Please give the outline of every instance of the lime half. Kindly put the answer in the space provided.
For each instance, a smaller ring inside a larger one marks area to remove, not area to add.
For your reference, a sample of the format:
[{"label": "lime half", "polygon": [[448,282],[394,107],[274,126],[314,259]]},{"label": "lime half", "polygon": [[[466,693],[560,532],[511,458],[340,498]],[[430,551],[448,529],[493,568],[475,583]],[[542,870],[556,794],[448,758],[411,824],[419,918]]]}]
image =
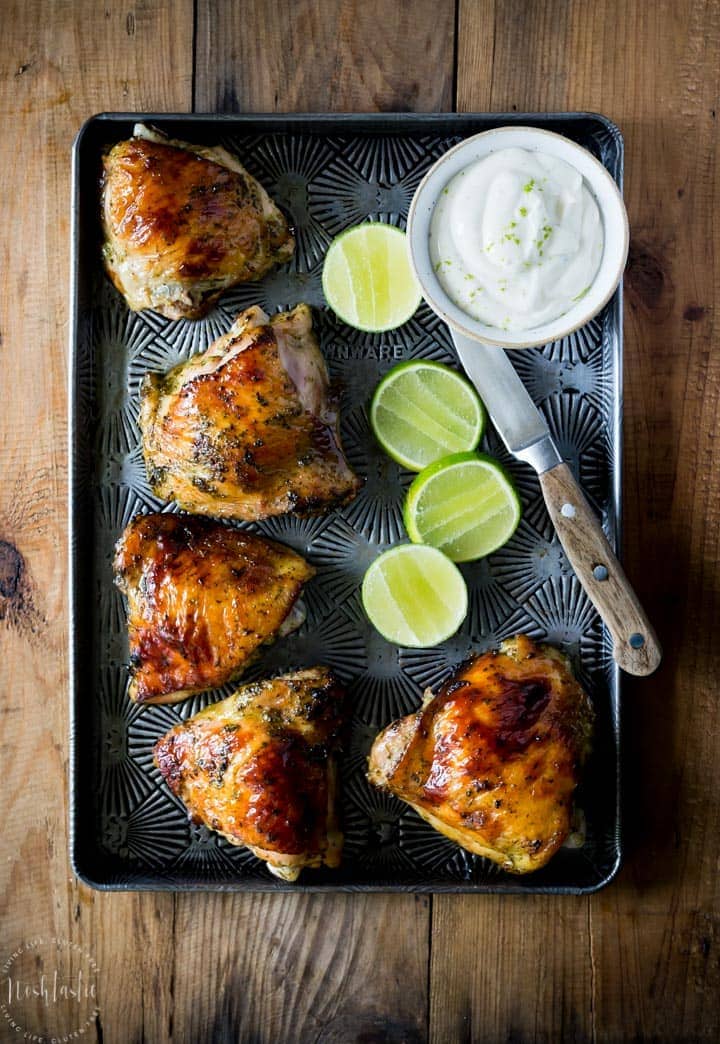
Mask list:
[{"label": "lime half", "polygon": [[473,450],[479,443],[484,431],[486,420],[485,410],[473,386],[462,376],[447,366],[437,363],[418,360],[402,363],[394,367],[377,386],[370,408],[370,422],[376,438],[389,456],[408,469],[418,471],[442,457],[455,453]]},{"label": "lime half", "polygon": [[323,291],[329,305],[339,318],[352,327],[368,332],[380,332],[394,329],[404,323],[414,314],[421,300],[420,289],[411,267],[405,233],[395,227],[379,223],[366,223],[347,230],[336,238],[328,249],[323,266],[322,281]]},{"label": "lime half", "polygon": [[521,504],[511,478],[497,461],[481,453],[462,453],[449,456],[429,466],[415,478],[408,491],[404,509],[404,523],[412,542],[426,544],[439,549],[455,562],[471,561],[490,554],[509,540],[518,525],[521,515]]},{"label": "lime half", "polygon": [[405,544],[391,548],[380,555],[367,570],[362,585],[363,606],[371,622],[387,640],[401,646],[424,648],[437,645],[455,633],[467,614],[468,596],[464,578],[456,566],[441,552],[429,546]]}]

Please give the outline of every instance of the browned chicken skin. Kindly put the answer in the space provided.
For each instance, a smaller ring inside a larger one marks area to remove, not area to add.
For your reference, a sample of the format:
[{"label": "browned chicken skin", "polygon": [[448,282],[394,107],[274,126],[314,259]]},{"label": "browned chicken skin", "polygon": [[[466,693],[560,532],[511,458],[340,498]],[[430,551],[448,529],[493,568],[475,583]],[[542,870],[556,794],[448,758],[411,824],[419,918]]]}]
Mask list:
[{"label": "browned chicken skin", "polygon": [[222,148],[197,146],[169,139],[138,124],[131,139],[116,144],[105,157],[102,190],[103,257],[110,278],[133,310],[152,308],[172,319],[199,317],[206,313],[223,291],[239,283],[258,280],[275,264],[287,261],[295,251],[286,220],[259,183],[247,173],[235,157]]},{"label": "browned chicken skin", "polygon": [[336,757],[344,713],[344,693],[329,668],[317,667],[241,687],[234,695],[207,708],[169,731],[155,746],[155,762],[172,791],[184,801],[193,819],[224,835],[232,844],[247,846],[274,874],[288,881],[296,880],[302,867],[339,866],[342,840],[336,817]]},{"label": "browned chicken skin", "polygon": [[278,544],[208,519],[170,514],[153,514],[136,517],[125,530],[117,546],[114,563],[117,584],[127,597],[131,677],[129,696],[142,703],[169,703],[238,678],[261,644],[272,639],[287,622],[303,585],[315,572],[298,554]]},{"label": "browned chicken skin", "polygon": [[390,725],[376,738],[370,753],[368,779],[410,804],[431,825],[469,851],[485,856],[513,873],[526,873],[544,866],[570,833],[572,797],[588,746],[593,714],[588,698],[570,672],[565,656],[552,647],[535,645],[528,637],[520,635],[501,644],[500,651],[476,656],[445,682],[435,697],[429,690],[421,710]]},{"label": "browned chicken skin", "polygon": [[318,512],[351,500],[362,484],[345,460],[339,441],[337,413],[329,396],[327,371],[313,331],[310,309],[301,304],[292,311],[269,317],[258,307],[249,308],[238,317],[229,331],[205,351],[165,374],[147,373],[142,386],[140,423],[149,482],[156,494],[190,511],[221,517],[255,520],[292,511],[300,513]]}]

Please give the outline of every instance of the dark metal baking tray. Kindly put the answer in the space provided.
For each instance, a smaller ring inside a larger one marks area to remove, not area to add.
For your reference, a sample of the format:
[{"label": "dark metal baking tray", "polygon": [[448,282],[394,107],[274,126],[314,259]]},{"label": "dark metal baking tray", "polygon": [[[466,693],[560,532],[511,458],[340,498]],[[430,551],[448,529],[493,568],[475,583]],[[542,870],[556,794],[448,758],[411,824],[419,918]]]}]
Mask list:
[{"label": "dark metal baking tray", "polygon": [[[377,449],[368,426],[367,404],[374,385],[393,363],[409,357],[455,361],[446,328],[425,305],[397,332],[365,335],[341,325],[324,305],[320,276],[324,250],[340,230],[367,218],[403,226],[414,190],[433,161],[458,140],[497,125],[524,123],[558,131],[588,147],[621,184],[623,157],[622,135],[608,119],[594,114],[302,115],[212,116],[125,113],[93,116],[80,131],[73,152],[70,429],[71,860],[79,878],[102,889],[335,890],[585,893],[606,885],[619,867],[619,681],[607,633],[569,568],[549,522],[534,473],[508,456],[491,430],[485,444],[513,472],[524,503],[524,519],[512,540],[491,558],[462,566],[470,591],[470,612],[461,632],[436,650],[400,650],[381,639],[365,619],[357,594],[362,573],[380,548],[402,538],[401,497],[411,477]],[[208,345],[243,307],[258,303],[271,312],[302,301],[314,305],[323,350],[342,393],[342,436],[351,462],[368,480],[356,502],[325,517],[304,519],[287,516],[262,522],[254,528],[303,552],[318,570],[307,590],[308,621],[298,633],[274,644],[248,674],[249,678],[313,663],[329,663],[349,686],[354,710],[351,743],[343,764],[342,812],[346,837],[343,866],[337,871],[306,871],[295,886],[280,883],[247,851],[192,823],[152,766],[152,744],[167,729],[230,689],[170,706],[138,708],[127,699],[125,610],[111,577],[111,548],[134,513],[163,507],[146,484],[137,428],[138,386],[146,369],[164,369]],[[594,750],[576,799],[586,824],[584,845],[561,850],[542,871],[515,877],[444,839],[401,802],[370,787],[363,774],[371,739],[385,723],[416,708],[425,685],[434,685],[472,650],[482,650],[521,630],[566,649],[596,706],[597,722]],[[152,312],[132,314],[101,272],[97,190],[102,150],[130,135],[136,120],[148,122],[184,140],[227,144],[288,213],[298,232],[295,260],[257,284],[235,288],[203,321],[170,321]],[[619,291],[598,318],[568,338],[542,348],[514,353],[513,360],[614,543],[618,540],[621,443],[622,306]]]}]

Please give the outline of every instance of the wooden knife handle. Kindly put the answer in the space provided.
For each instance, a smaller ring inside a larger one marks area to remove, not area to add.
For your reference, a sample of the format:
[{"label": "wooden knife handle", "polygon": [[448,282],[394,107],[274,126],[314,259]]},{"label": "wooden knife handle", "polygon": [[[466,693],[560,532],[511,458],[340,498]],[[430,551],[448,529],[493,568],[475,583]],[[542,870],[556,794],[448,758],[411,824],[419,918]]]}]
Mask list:
[{"label": "wooden knife handle", "polygon": [[613,552],[598,521],[567,464],[561,463],[540,475],[540,483],[549,513],[561,543],[579,580],[612,636],[614,659],[623,670],[634,675],[649,675],[658,667],[662,656],[662,650],[657,637],[617,558]]}]

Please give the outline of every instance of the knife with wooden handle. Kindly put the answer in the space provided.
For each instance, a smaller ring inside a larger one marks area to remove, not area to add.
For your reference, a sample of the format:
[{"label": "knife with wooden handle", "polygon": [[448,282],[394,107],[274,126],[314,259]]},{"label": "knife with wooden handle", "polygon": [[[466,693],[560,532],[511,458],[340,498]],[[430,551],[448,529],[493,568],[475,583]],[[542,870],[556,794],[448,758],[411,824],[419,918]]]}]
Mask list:
[{"label": "knife with wooden handle", "polygon": [[562,545],[579,581],[601,617],[612,638],[614,659],[623,670],[634,675],[649,675],[660,665],[662,652],[657,636],[590,506],[568,466],[562,459],[553,441],[545,420],[533,402],[503,349],[452,333],[459,359],[482,399],[493,423],[510,453],[536,469],[548,511]]}]

